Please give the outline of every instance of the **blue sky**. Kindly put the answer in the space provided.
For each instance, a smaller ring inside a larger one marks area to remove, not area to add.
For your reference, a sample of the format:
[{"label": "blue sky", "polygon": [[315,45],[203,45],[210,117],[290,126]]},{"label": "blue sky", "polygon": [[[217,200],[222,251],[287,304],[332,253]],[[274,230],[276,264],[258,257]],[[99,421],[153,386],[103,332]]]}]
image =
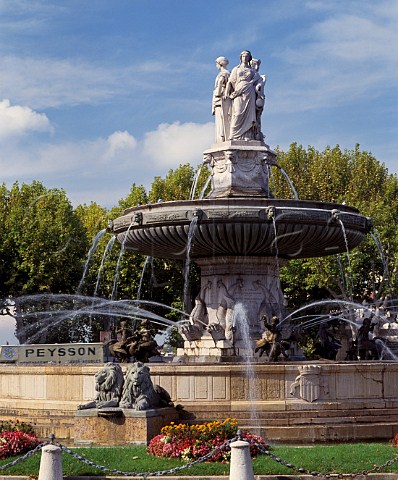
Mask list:
[{"label": "blue sky", "polygon": [[95,201],[110,208],[128,194],[132,183],[150,185],[152,179],[185,162],[200,164],[203,151],[213,143],[213,119],[211,115],[211,96],[216,73],[214,59],[222,54],[230,60],[230,69],[238,63],[240,51],[247,49],[262,60],[261,73],[267,75],[266,91],[267,103],[263,115],[263,131],[269,146],[287,148],[292,141],[322,149],[338,144],[343,148],[352,148],[358,142],[364,150],[370,151],[394,173],[398,173],[398,93],[398,2],[390,0],[333,0],[271,0],[239,2],[235,0],[70,0],[66,1],[0,0],[0,180],[10,186],[14,181],[25,182],[40,180],[48,187],[64,188],[74,205]]}]

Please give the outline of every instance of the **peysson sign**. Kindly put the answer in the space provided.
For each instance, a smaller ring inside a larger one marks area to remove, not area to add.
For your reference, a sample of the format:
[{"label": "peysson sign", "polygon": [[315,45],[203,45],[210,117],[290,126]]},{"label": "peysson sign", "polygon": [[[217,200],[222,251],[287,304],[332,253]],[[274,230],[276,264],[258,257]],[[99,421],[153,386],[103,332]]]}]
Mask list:
[{"label": "peysson sign", "polygon": [[20,364],[35,364],[50,363],[61,364],[100,363],[104,362],[103,343],[72,343],[70,344],[37,344],[13,346],[5,346],[1,347],[1,352],[0,356],[1,361],[11,361]]}]

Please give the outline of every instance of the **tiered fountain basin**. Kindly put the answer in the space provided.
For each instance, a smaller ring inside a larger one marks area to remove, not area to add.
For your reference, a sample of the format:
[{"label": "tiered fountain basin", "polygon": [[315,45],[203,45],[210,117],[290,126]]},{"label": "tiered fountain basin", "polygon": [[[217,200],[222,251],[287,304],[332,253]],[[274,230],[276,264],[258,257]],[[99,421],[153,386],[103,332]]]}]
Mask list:
[{"label": "tiered fountain basin", "polygon": [[[123,247],[148,256],[184,260],[188,258],[196,262],[201,268],[201,289],[196,294],[195,307],[191,314],[191,325],[180,331],[185,339],[184,349],[177,352],[179,356],[183,355],[185,361],[237,361],[241,358],[253,356],[256,341],[261,337],[264,330],[262,318],[265,314],[268,319],[275,315],[282,319],[287,313],[279,276],[280,266],[290,259],[318,257],[349,251],[359,244],[370,229],[371,221],[350,206],[321,202],[278,199],[245,196],[210,198],[202,200],[163,202],[127,209],[124,215],[114,220],[113,230]],[[289,337],[289,323],[284,322],[285,338]]]},{"label": "tiered fountain basin", "polygon": [[282,259],[292,259],[323,256],[344,252],[353,248],[361,242],[371,226],[371,220],[361,215],[355,208],[339,204],[299,200],[288,200],[242,197],[167,202],[134,207],[127,209],[123,215],[113,221],[113,230],[119,240],[126,248],[145,255],[163,258],[185,259],[190,225],[193,218],[197,215],[197,223],[193,232],[193,241],[190,255],[191,259],[224,256],[277,256]]}]

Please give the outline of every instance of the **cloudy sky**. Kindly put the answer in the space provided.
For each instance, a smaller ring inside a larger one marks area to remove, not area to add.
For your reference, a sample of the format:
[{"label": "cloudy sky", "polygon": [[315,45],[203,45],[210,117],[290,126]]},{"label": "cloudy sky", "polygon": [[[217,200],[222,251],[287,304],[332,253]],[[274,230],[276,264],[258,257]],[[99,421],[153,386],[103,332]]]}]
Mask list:
[{"label": "cloudy sky", "polygon": [[398,2],[394,0],[307,0],[270,0],[241,2],[234,0],[98,0],[92,1],[0,0],[0,180],[10,186],[14,181],[25,182],[40,180],[48,187],[64,188],[73,204],[97,202],[110,208],[127,194],[133,182],[148,186],[155,175],[164,175],[169,169],[186,162],[200,164],[202,151],[213,143],[213,119],[211,115],[211,95],[216,71],[214,59],[222,54],[230,59],[230,69],[237,64],[241,50],[250,49],[254,56],[262,60],[261,72],[267,75],[266,93],[267,103],[263,116],[263,128],[268,145],[286,148],[293,141],[323,149],[328,145],[352,149],[357,142],[364,149],[370,151],[394,173],[398,172],[397,90],[398,82]]}]

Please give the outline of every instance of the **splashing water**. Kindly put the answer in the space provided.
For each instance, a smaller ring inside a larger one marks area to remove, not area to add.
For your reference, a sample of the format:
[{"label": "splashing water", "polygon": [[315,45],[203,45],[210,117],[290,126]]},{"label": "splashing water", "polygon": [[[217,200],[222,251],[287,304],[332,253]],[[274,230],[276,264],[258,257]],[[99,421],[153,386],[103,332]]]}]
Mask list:
[{"label": "splashing water", "polygon": [[93,297],[97,296],[97,294],[100,282],[102,272],[107,254],[111,252],[116,238],[115,236],[112,236],[105,248],[101,261],[97,276],[97,281],[95,287]]},{"label": "splashing water", "polygon": [[299,200],[299,198],[296,190],[293,184],[286,171],[278,165],[275,165],[281,172],[285,178],[288,184],[292,191],[295,200]]},{"label": "splashing water", "polygon": [[183,294],[183,305],[186,312],[189,308],[188,304],[189,304],[188,298],[189,290],[189,281],[190,263],[191,259],[190,258],[192,245],[196,227],[198,222],[198,217],[194,216],[191,221],[189,228],[187,241],[186,252],[186,257],[185,261],[183,279],[184,279]]},{"label": "splashing water", "polygon": [[112,292],[111,297],[114,301],[116,299],[117,293],[117,285],[119,277],[121,261],[125,248],[126,242],[129,232],[133,225],[133,221],[132,221],[129,226],[127,230],[123,239],[123,242],[121,243],[121,247],[116,266]]},{"label": "splashing water", "polygon": [[199,196],[199,199],[203,199],[205,193],[212,178],[212,177],[210,174],[206,181],[203,188],[202,189]]},{"label": "splashing water", "polygon": [[245,355],[243,356],[246,373],[246,377],[248,382],[248,395],[250,419],[255,427],[258,423],[259,417],[255,404],[256,396],[256,388],[258,385],[258,380],[256,377],[255,370],[252,361],[252,355],[249,353],[253,351],[253,345],[250,339],[250,334],[249,325],[247,319],[248,317],[246,309],[242,303],[236,303],[234,307],[233,320],[233,325],[239,338],[241,339],[242,345]]},{"label": "splashing water", "polygon": [[337,219],[341,227],[345,244],[348,263],[348,277],[349,281],[347,282],[349,285],[349,294],[351,301],[353,298],[353,283],[352,270],[350,252],[347,238],[346,231],[344,225],[344,224],[341,219]]},{"label": "splashing water", "polygon": [[200,165],[196,173],[195,172],[194,180],[191,187],[189,198],[190,200],[194,200],[195,193],[196,191],[197,185],[200,175],[202,167],[202,165]]},{"label": "splashing water", "polygon": [[144,275],[147,268],[151,263],[152,262],[152,258],[151,256],[147,256],[144,263],[141,274],[139,285],[136,296],[136,297],[138,301],[141,297],[141,293],[143,284]]},{"label": "splashing water", "polygon": [[374,228],[374,233],[370,233],[371,237],[374,241],[379,253],[382,262],[383,268],[383,281],[386,280],[389,292],[391,293],[393,290],[390,273],[389,270],[388,262],[385,255],[380,236],[377,230],[375,229]]},{"label": "splashing water", "polygon": [[84,283],[85,277],[87,273],[89,264],[91,259],[97,248],[100,240],[104,235],[106,233],[106,229],[102,229],[104,230],[99,231],[96,235],[89,250],[87,259],[84,267],[83,274],[76,291],[77,294],[80,294]]},{"label": "splashing water", "polygon": [[[164,326],[178,327],[190,320],[186,317],[182,320],[175,322],[138,306],[140,304],[145,304],[164,307],[169,310],[175,310],[182,315],[181,311],[157,302],[128,300],[111,300],[98,297],[92,297],[79,295],[57,294],[41,294],[19,297],[15,299],[15,303],[21,310],[21,307],[29,308],[30,305],[37,305],[41,303],[45,303],[48,309],[41,311],[29,311],[21,315],[24,320],[33,320],[32,325],[27,325],[19,332],[29,337],[28,343],[32,343],[43,335],[49,329],[53,330],[64,322],[71,322],[71,328],[73,328],[73,323],[82,317],[84,318],[91,315],[97,315],[98,317],[119,319],[138,320],[148,319],[152,322]],[[30,336],[31,328],[37,328],[38,324],[40,329]]]}]

